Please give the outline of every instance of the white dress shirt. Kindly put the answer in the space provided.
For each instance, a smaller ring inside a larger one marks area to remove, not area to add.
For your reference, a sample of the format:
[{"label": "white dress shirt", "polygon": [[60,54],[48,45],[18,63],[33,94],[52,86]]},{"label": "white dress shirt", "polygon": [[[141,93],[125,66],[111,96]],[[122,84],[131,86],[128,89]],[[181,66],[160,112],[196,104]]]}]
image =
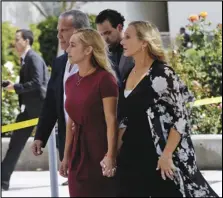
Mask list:
[{"label": "white dress shirt", "polygon": [[22,60],[22,65],[26,64],[25,63],[24,60],[28,52],[31,48],[27,48],[23,53],[21,56]]},{"label": "white dress shirt", "polygon": [[66,80],[72,75],[78,72],[78,67],[75,63],[75,66],[74,64],[70,72],[69,71],[71,64],[69,63],[69,59],[66,64],[66,68],[65,69],[63,81],[64,91],[64,110],[65,120],[67,124],[68,116],[68,115],[65,109],[65,105],[66,97],[65,88]]}]

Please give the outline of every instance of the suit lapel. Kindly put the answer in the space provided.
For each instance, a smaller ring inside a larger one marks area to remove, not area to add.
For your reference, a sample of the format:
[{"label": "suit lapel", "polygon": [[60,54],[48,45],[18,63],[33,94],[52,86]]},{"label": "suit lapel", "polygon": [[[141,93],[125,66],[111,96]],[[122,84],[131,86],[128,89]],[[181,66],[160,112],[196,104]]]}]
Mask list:
[{"label": "suit lapel", "polygon": [[27,60],[32,53],[33,53],[32,49],[30,49],[27,53],[24,60],[24,65],[26,65],[27,61]]},{"label": "suit lapel", "polygon": [[63,81],[65,69],[67,60],[67,55],[65,54],[61,60],[58,64],[59,64],[59,68],[61,68],[61,72],[59,72],[59,82],[57,83],[59,83],[58,87],[59,85],[58,89],[59,87],[58,92],[59,92],[58,94],[59,100],[60,98],[59,104],[61,104],[61,105],[64,109],[64,100],[63,102],[64,98],[63,96],[64,94],[64,90]]},{"label": "suit lapel", "polygon": [[123,55],[122,55],[120,60],[119,67],[120,75],[122,80],[124,80],[124,77],[125,79],[127,72],[128,74],[133,67],[134,65],[133,59],[130,57],[126,57]]},{"label": "suit lapel", "polygon": [[126,58],[124,55],[122,55],[120,60],[119,64],[118,68],[119,66],[119,71],[122,76],[122,72],[125,64]]},{"label": "suit lapel", "polygon": [[118,66],[121,79],[122,81],[125,75],[125,66],[127,58],[127,56],[126,58],[123,54],[120,59],[119,66]]},{"label": "suit lapel", "polygon": [[32,50],[31,48],[27,53],[22,63],[21,62],[20,77],[20,83],[24,83],[24,79],[27,74],[27,70],[28,71],[27,69],[28,65],[27,64],[30,54],[31,56]]}]

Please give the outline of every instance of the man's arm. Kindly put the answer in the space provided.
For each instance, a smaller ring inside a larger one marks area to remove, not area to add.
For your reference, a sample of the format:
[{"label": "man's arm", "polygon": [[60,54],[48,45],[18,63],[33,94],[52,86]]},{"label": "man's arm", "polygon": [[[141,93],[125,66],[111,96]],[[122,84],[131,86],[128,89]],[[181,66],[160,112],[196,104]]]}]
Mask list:
[{"label": "man's arm", "polygon": [[39,57],[35,55],[31,55],[29,58],[28,63],[27,61],[29,72],[30,78],[31,80],[27,82],[23,83],[18,83],[14,84],[14,88],[16,93],[19,94],[26,92],[28,92],[36,89],[40,89],[44,81],[44,70],[45,65],[42,59]]},{"label": "man's arm", "polygon": [[55,90],[54,85],[55,87],[56,71],[55,64],[53,63],[52,71],[50,79],[48,83],[47,91],[45,100],[44,101],[41,113],[40,115],[34,140],[41,140],[42,142],[42,147],[46,147],[45,146],[52,131],[55,125],[58,118],[56,110],[56,105]]}]

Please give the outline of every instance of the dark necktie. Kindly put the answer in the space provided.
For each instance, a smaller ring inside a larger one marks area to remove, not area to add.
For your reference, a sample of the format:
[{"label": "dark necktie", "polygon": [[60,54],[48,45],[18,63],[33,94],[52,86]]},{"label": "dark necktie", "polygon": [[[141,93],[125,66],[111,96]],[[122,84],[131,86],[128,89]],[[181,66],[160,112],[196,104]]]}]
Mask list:
[{"label": "dark necktie", "polygon": [[23,63],[23,58],[21,56],[20,60],[20,64],[22,67]]},{"label": "dark necktie", "polygon": [[72,64],[70,64],[69,71],[70,74],[72,68]]}]

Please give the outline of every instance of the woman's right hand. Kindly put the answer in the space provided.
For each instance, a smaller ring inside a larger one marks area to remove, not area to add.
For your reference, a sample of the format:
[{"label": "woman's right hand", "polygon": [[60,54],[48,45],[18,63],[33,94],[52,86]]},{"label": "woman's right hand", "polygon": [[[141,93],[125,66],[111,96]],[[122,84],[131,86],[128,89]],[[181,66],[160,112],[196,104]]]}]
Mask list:
[{"label": "woman's right hand", "polygon": [[59,172],[61,176],[67,178],[68,176],[68,159],[66,158],[64,158],[61,163],[60,167]]}]

